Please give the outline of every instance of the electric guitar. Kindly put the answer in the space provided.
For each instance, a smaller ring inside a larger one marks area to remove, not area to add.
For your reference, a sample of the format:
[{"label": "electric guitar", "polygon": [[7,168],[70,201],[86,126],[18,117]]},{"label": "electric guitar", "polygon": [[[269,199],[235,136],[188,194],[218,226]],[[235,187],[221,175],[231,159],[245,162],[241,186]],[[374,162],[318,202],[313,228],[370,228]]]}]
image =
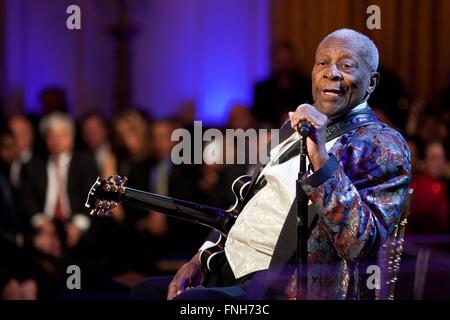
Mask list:
[{"label": "electric guitar", "polygon": [[111,215],[113,209],[117,207],[119,203],[129,206],[149,210],[153,210],[180,219],[198,224],[204,225],[218,231],[209,239],[205,243],[200,250],[200,260],[204,268],[212,271],[217,262],[220,255],[224,250],[224,244],[228,233],[239,214],[242,202],[250,184],[251,176],[246,175],[238,177],[233,183],[231,187],[233,193],[235,197],[235,202],[229,209],[225,210],[160,195],[131,188],[125,186],[128,178],[115,175],[106,179],[98,178],[90,189],[85,206],[91,210],[90,214],[102,217]]}]

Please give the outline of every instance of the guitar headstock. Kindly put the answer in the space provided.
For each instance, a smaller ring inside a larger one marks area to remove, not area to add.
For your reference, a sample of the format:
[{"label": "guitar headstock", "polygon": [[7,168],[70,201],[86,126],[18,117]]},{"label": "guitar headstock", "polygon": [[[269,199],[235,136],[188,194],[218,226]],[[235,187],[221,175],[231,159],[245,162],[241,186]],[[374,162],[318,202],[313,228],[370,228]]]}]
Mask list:
[{"label": "guitar headstock", "polygon": [[98,216],[110,216],[113,209],[117,207],[122,197],[125,192],[125,185],[128,178],[115,175],[116,176],[111,176],[106,179],[102,179],[99,176],[91,188],[89,192],[85,206],[91,210],[90,214]]}]

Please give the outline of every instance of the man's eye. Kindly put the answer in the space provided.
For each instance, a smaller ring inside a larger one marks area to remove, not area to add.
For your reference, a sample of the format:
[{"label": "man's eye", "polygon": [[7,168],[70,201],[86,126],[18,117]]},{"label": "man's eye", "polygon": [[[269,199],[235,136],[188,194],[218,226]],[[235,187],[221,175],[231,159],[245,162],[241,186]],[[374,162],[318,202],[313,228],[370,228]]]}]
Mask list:
[{"label": "man's eye", "polygon": [[343,66],[344,68],[349,69],[353,68],[353,65],[348,63],[344,63]]},{"label": "man's eye", "polygon": [[322,61],[318,62],[319,67],[320,66],[322,66],[326,65],[326,62],[325,61]]}]

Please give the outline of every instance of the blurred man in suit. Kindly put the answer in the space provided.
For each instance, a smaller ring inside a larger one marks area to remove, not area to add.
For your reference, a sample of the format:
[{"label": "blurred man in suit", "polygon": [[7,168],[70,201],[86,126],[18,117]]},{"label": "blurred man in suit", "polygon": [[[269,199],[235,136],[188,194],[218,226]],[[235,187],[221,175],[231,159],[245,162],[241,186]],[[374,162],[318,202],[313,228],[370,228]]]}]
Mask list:
[{"label": "blurred man in suit", "polygon": [[34,134],[32,122],[26,117],[22,115],[16,115],[9,118],[8,121],[9,128],[12,134],[14,139],[15,151],[15,158],[11,165],[10,172],[10,179],[11,185],[15,188],[19,188],[21,183],[21,172],[24,165],[31,160],[34,154],[33,146],[34,140]]},{"label": "blurred man in suit", "polygon": [[[60,256],[62,247],[74,248],[78,243],[81,237],[90,227],[91,222],[83,207],[87,193],[92,183],[99,174],[94,159],[87,155],[74,151],[74,139],[75,129],[73,121],[66,114],[54,113],[42,119],[39,126],[40,131],[47,147],[48,155],[46,159],[34,158],[23,167],[23,191],[26,201],[22,204],[28,230],[34,234],[33,243],[38,250],[54,256]],[[50,241],[56,234],[56,226],[62,226],[61,230],[64,235],[64,244],[57,241]]]}]

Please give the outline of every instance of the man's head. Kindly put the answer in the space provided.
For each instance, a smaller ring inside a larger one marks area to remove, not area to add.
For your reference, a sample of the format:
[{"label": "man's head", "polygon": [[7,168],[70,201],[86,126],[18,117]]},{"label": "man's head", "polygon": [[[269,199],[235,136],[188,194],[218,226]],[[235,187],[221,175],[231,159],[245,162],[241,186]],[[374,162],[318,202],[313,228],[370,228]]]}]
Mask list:
[{"label": "man's head", "polygon": [[73,149],[75,132],[75,126],[72,120],[68,115],[61,113],[54,113],[47,116],[42,119],[39,125],[39,129],[45,141],[48,151],[50,155],[59,155],[65,152],[69,152]]},{"label": "man's head", "polygon": [[81,136],[83,141],[91,151],[95,152],[105,144],[108,143],[108,125],[106,120],[100,113],[92,112],[84,115],[80,122]]},{"label": "man's head", "polygon": [[274,74],[281,75],[287,75],[291,74],[295,71],[294,50],[292,44],[288,42],[277,42],[272,45],[271,56],[272,70]]},{"label": "man's head", "polygon": [[[8,168],[14,160],[16,156],[15,148],[14,143],[14,138],[12,134],[9,130],[5,130],[2,128],[0,128],[0,166],[4,164],[5,164]],[[1,166],[0,169],[2,169]]]},{"label": "man's head", "polygon": [[254,127],[254,121],[253,116],[248,107],[241,103],[236,103],[232,105],[231,109],[227,123],[227,128],[236,129],[241,129],[246,130]]},{"label": "man's head", "polygon": [[440,142],[434,142],[428,144],[425,148],[425,160],[424,158],[425,166],[425,170],[431,178],[437,179],[441,178],[445,175],[446,167],[446,156],[444,148]]},{"label": "man's head", "polygon": [[65,91],[61,88],[57,87],[48,87],[43,90],[40,94],[40,101],[42,106],[42,110],[45,116],[54,112],[61,112],[65,113],[68,111]]},{"label": "man's head", "polygon": [[15,141],[15,145],[18,155],[25,151],[32,149],[34,138],[33,126],[30,120],[24,116],[20,115],[15,115],[8,119],[9,128],[13,135]]},{"label": "man's head", "polygon": [[374,91],[379,79],[379,74],[377,71],[379,59],[378,51],[374,43],[366,36],[353,30],[347,29],[340,29],[330,34],[323,39],[317,48],[315,62],[312,72],[312,93],[314,104],[319,111],[331,118],[347,112],[368,99],[370,94]]}]

